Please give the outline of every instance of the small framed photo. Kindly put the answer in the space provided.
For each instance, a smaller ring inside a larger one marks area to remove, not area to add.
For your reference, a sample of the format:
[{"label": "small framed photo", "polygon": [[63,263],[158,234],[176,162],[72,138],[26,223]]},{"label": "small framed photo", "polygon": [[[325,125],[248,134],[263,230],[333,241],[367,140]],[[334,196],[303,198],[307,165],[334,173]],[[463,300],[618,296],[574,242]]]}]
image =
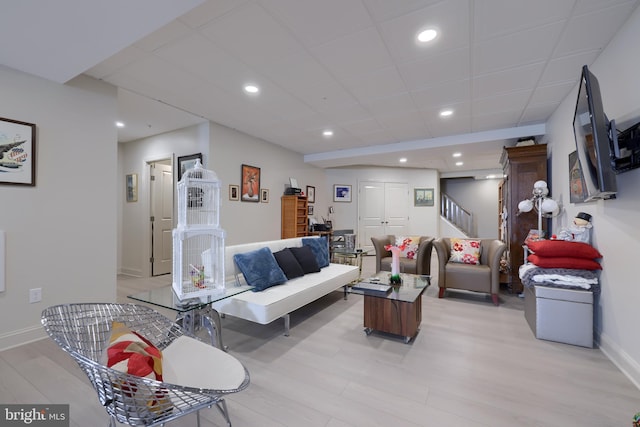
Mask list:
[{"label": "small framed photo", "polygon": [[238,201],[239,199],[239,186],[237,185],[229,185],[229,200],[234,201]]},{"label": "small framed photo", "polygon": [[434,206],[434,188],[414,188],[414,206]]},{"label": "small framed photo", "polygon": [[137,174],[127,174],[125,182],[126,188],[126,202],[138,202],[138,187]]},{"label": "small framed photo", "polygon": [[36,126],[35,124],[23,122],[5,118],[0,118],[0,184],[22,185],[35,186],[35,153]]},{"label": "small framed photo", "polygon": [[269,201],[269,190],[264,188],[260,190],[261,197],[260,195],[260,201],[263,203],[268,203]]},{"label": "small framed photo", "polygon": [[197,160],[200,160],[201,165],[203,157],[201,153],[197,153],[191,155],[185,156],[181,156],[177,158],[178,181],[180,181],[185,171],[192,169],[195,165]]},{"label": "small framed photo", "polygon": [[306,186],[306,191],[308,202],[309,203],[315,203],[315,187],[313,186]]},{"label": "small framed photo", "polygon": [[352,202],[352,197],[351,192],[352,186],[348,185],[336,184],[335,186],[334,184],[333,199],[334,202]]},{"label": "small framed photo", "polygon": [[308,205],[308,216],[310,216],[314,215],[314,206],[310,205]]}]

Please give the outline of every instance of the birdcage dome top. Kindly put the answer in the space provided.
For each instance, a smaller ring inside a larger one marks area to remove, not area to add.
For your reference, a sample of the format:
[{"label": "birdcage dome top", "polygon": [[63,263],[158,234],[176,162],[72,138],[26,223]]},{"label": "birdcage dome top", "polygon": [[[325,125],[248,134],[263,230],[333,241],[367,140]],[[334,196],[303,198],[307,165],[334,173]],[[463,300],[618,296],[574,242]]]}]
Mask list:
[{"label": "birdcage dome top", "polygon": [[210,170],[204,169],[200,161],[201,160],[197,158],[193,168],[189,169],[182,174],[182,180],[190,180],[213,181],[218,181],[217,175],[214,171]]}]

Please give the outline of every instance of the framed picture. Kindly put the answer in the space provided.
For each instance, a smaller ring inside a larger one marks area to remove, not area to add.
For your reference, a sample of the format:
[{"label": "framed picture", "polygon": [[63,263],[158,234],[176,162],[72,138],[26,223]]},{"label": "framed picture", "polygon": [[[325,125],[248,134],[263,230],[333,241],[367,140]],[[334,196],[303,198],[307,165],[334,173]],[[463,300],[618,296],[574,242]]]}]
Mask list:
[{"label": "framed picture", "polygon": [[234,201],[238,201],[239,199],[239,186],[237,185],[229,185],[229,200]]},{"label": "framed picture", "polygon": [[196,163],[196,160],[200,160],[201,165],[203,157],[201,153],[191,155],[178,157],[177,161],[178,177],[178,181],[180,181],[184,172],[194,167]]},{"label": "framed picture", "polygon": [[351,189],[351,185],[346,185],[336,184],[335,186],[334,184],[333,199],[334,202],[351,202],[352,200]]},{"label": "framed picture", "polygon": [[36,125],[29,123],[4,118],[0,118],[0,184],[22,185],[35,186],[35,143]]},{"label": "framed picture", "polygon": [[260,168],[243,164],[241,171],[241,201],[252,202],[260,202],[260,196],[259,192],[260,186]]},{"label": "framed picture", "polygon": [[313,186],[306,186],[306,191],[308,203],[315,203],[315,187]]},{"label": "framed picture", "polygon": [[586,197],[586,187],[583,174],[582,173],[578,156],[577,151],[574,151],[569,154],[569,174],[570,196],[570,203],[583,203]]},{"label": "framed picture", "polygon": [[260,201],[263,203],[268,203],[269,201],[269,190],[267,189],[261,189],[260,192],[261,196],[260,197]]},{"label": "framed picture", "polygon": [[414,206],[434,206],[434,188],[414,188]]},{"label": "framed picture", "polygon": [[137,174],[127,174],[125,179],[126,193],[126,202],[138,202],[138,185]]},{"label": "framed picture", "polygon": [[314,206],[310,205],[308,205],[308,216],[312,216],[314,213]]}]

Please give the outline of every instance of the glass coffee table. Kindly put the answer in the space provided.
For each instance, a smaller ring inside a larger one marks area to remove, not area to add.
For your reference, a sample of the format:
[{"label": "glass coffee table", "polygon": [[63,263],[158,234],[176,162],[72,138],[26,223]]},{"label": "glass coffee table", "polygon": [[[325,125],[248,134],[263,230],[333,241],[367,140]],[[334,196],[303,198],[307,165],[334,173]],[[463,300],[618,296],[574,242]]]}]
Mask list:
[{"label": "glass coffee table", "polygon": [[389,285],[390,272],[380,272],[375,276],[363,279],[350,288],[349,293],[364,295],[364,321],[365,333],[369,336],[374,330],[404,337],[404,342],[409,343],[418,334],[422,316],[422,295],[431,283],[431,276],[425,275],[401,274],[403,284],[399,286],[392,286],[387,292],[361,289],[357,285],[369,283],[381,285]]},{"label": "glass coffee table", "polygon": [[180,300],[174,291],[172,285],[165,286],[138,293],[139,294],[129,295],[128,298],[165,308],[176,312],[176,322],[180,324],[188,331],[193,334],[197,333],[200,328],[206,329],[212,345],[226,351],[222,341],[220,315],[216,310],[211,307],[211,303],[251,290],[253,287],[246,285],[238,285],[230,283],[226,285],[225,289],[217,293],[210,296]]},{"label": "glass coffee table", "polygon": [[348,263],[359,267],[359,272],[358,279],[359,281],[361,277],[363,257],[369,253],[369,250],[357,248],[338,247],[332,249],[332,255],[336,262],[340,261],[340,263],[344,264]]}]

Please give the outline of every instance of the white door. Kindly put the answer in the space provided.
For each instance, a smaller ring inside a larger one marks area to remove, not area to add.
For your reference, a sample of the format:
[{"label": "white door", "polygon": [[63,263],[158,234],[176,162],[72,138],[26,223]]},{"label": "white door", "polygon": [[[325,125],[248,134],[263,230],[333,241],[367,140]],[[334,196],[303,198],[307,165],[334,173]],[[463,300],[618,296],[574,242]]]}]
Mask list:
[{"label": "white door", "polygon": [[371,250],[373,249],[371,237],[389,234],[404,235],[407,229],[409,216],[409,191],[407,183],[361,182],[359,186],[359,205],[358,242],[360,247]]},{"label": "white door", "polygon": [[172,273],[172,268],[173,251],[172,244],[173,214],[173,178],[171,165],[157,163],[150,163],[151,177],[150,187],[151,191],[151,213],[152,241],[151,272],[152,276],[155,276]]}]

